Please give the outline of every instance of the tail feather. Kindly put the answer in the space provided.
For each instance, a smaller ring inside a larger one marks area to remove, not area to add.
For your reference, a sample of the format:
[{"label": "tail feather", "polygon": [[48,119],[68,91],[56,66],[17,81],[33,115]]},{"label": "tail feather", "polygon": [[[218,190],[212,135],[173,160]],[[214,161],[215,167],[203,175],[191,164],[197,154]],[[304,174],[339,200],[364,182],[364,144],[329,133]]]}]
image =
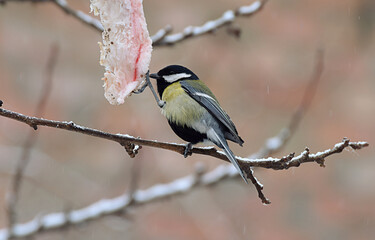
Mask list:
[{"label": "tail feather", "polygon": [[235,167],[245,182],[248,183],[248,181],[245,174],[241,169],[239,165],[237,160],[236,160],[235,156],[229,147],[227,142],[225,138],[220,136],[217,133],[214,129],[210,129],[211,134],[214,139],[214,143],[220,143],[216,145],[219,145],[223,150],[227,157]]}]

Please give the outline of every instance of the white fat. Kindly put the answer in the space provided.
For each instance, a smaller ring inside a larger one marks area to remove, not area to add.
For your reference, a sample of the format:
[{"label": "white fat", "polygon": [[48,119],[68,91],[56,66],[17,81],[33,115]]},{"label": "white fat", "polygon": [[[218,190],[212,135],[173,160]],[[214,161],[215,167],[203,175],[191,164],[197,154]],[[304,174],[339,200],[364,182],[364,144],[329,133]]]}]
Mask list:
[{"label": "white fat", "polygon": [[[104,79],[105,98],[112,104],[116,105],[124,103],[125,98],[128,96],[141,85],[148,70],[151,58],[152,46],[152,42],[148,32],[142,4],[142,0],[90,0],[91,4],[91,9],[95,14],[100,16],[101,22],[104,29],[102,36],[102,43],[99,43],[100,51],[100,64],[105,67]],[[65,3],[65,0],[58,0]]]},{"label": "white fat", "polygon": [[165,80],[166,81],[170,83],[174,82],[181,79],[191,77],[191,74],[181,73],[177,73],[179,74],[175,74],[164,76],[163,77]]}]

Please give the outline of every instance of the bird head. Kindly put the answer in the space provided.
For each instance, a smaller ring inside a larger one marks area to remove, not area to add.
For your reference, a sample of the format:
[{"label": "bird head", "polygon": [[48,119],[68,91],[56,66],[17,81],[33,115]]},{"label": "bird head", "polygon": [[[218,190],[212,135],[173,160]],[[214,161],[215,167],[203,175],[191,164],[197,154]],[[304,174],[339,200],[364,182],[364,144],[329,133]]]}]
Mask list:
[{"label": "bird head", "polygon": [[159,82],[160,81],[171,84],[178,81],[183,80],[198,80],[198,78],[192,71],[185,67],[178,65],[171,65],[162,69],[156,73],[150,74],[150,77],[155,79]]},{"label": "bird head", "polygon": [[153,78],[157,80],[157,87],[160,98],[162,98],[163,91],[170,85],[176,82],[183,80],[199,80],[198,76],[193,73],[192,71],[185,67],[178,65],[170,65],[155,73],[153,73],[148,76],[151,78]]}]

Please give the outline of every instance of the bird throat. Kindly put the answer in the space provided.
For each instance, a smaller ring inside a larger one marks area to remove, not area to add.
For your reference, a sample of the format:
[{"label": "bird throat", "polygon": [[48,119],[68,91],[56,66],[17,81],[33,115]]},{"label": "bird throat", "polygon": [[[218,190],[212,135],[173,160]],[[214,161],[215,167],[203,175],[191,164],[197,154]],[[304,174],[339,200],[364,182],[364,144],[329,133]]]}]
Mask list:
[{"label": "bird throat", "polygon": [[[171,85],[172,84],[165,81],[162,79],[158,79],[157,82],[157,90],[159,94],[159,96],[162,100],[162,96],[164,91],[167,87]],[[175,84],[174,82],[173,84]]]}]

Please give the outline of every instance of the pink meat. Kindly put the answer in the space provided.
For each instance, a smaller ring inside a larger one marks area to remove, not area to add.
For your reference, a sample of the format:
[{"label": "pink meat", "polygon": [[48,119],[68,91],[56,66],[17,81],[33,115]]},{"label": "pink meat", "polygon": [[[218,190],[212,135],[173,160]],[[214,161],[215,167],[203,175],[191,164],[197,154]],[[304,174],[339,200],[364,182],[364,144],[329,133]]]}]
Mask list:
[{"label": "pink meat", "polygon": [[91,0],[91,7],[95,14],[99,14],[104,28],[102,35],[103,39],[103,43],[99,43],[101,51],[100,64],[105,67],[104,79],[105,96],[111,104],[122,104],[125,98],[130,95],[132,91],[138,88],[143,80],[145,75],[148,70],[151,58],[152,46],[152,42],[148,32],[143,10],[142,0]]}]

